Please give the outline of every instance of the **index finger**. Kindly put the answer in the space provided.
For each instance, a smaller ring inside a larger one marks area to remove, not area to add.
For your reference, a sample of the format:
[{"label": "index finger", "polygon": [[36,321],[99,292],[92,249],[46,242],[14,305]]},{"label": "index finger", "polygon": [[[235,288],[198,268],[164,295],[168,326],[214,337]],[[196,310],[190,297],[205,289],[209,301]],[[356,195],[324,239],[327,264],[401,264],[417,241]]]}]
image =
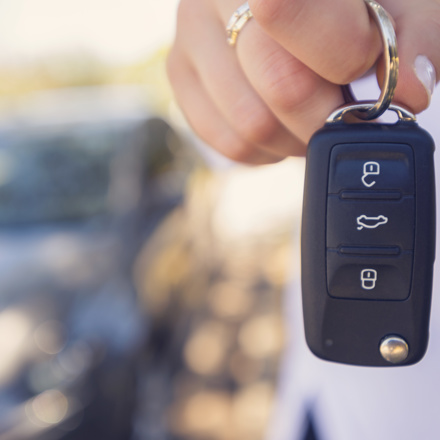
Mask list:
[{"label": "index finger", "polygon": [[266,32],[288,51],[322,77],[336,84],[347,84],[360,76],[373,66],[382,50],[380,35],[376,25],[370,17],[366,4],[363,0],[294,0],[249,0],[250,7],[255,18]]}]

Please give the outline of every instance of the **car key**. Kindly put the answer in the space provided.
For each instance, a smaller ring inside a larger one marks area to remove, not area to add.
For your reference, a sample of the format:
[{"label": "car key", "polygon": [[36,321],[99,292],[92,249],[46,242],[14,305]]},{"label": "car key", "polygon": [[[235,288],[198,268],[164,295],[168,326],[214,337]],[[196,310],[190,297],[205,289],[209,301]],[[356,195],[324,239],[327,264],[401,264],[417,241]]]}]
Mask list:
[{"label": "car key", "polygon": [[405,110],[391,106],[400,116],[395,124],[330,122],[314,135],[308,147],[302,227],[302,285],[306,338],[309,346],[316,355],[324,359],[351,364],[376,366],[407,365],[415,363],[423,357],[427,346],[435,243],[435,190],[433,157],[434,145],[431,136],[419,126]]},{"label": "car key", "polygon": [[[353,102],[335,111],[328,119],[326,125],[313,136],[308,146],[303,208],[301,245],[303,308],[306,340],[312,352],[322,359],[356,365],[375,366],[392,366],[413,364],[421,360],[427,350],[435,244],[435,189],[433,155],[435,145],[430,135],[418,126],[413,115],[404,108],[391,104],[398,77],[398,59],[396,38],[391,19],[383,8],[373,0],[364,0],[379,28],[384,46],[385,72],[379,101]],[[394,124],[371,122],[387,110],[394,111],[399,118]],[[354,101],[352,94],[343,89],[345,101]],[[347,115],[358,117],[357,123],[346,123]]]}]

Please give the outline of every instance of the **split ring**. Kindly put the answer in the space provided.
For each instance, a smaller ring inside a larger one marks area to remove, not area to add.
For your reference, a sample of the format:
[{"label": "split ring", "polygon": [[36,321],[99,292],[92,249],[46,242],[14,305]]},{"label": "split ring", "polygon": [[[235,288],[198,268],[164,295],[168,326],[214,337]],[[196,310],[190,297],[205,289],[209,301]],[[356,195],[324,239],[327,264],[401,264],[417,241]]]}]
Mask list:
[{"label": "split ring", "polygon": [[[391,18],[384,8],[376,2],[372,0],[364,0],[369,9],[372,14],[373,18],[379,29],[382,39],[384,47],[384,62],[385,68],[384,79],[380,96],[375,105],[364,106],[360,109],[352,110],[356,117],[365,120],[371,120],[380,117],[389,107],[392,101],[397,84],[399,65],[399,60],[397,46],[397,39]],[[349,93],[352,101],[356,101],[348,85]]]}]

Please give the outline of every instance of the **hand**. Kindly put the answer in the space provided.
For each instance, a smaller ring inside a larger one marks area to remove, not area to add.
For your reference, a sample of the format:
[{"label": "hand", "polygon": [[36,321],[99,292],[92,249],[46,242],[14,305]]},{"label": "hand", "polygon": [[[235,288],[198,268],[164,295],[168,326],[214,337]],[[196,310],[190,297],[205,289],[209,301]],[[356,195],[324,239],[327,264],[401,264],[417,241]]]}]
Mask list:
[{"label": "hand", "polygon": [[[168,60],[168,74],[178,102],[192,127],[202,139],[223,154],[237,161],[257,164],[276,162],[289,155],[303,155],[311,135],[324,124],[325,119],[336,108],[344,103],[340,85],[352,82],[374,66],[382,51],[382,44],[377,26],[369,16],[367,7],[363,0],[248,0],[254,16],[241,31],[235,48],[226,44],[225,27],[231,15],[240,5],[243,0],[182,0],[179,9],[175,42]],[[400,61],[399,79],[394,100],[417,113],[427,108],[436,79],[435,72],[440,72],[440,0],[381,0],[380,2],[394,19],[398,42]],[[380,83],[382,69],[379,61],[377,69]],[[424,83],[417,78],[415,64]]]}]

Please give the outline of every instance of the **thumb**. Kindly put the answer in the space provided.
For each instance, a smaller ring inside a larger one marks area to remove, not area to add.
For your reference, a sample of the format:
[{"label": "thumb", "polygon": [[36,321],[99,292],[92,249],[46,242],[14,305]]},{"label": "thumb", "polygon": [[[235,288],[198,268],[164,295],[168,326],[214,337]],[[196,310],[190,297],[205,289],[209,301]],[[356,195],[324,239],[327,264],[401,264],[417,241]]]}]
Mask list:
[{"label": "thumb", "polygon": [[396,29],[400,62],[399,71],[399,77],[394,97],[394,101],[404,105],[416,113],[420,113],[428,107],[436,84],[439,79],[440,69],[440,3],[436,0],[402,0],[399,5],[401,10],[393,15],[396,23]]}]

